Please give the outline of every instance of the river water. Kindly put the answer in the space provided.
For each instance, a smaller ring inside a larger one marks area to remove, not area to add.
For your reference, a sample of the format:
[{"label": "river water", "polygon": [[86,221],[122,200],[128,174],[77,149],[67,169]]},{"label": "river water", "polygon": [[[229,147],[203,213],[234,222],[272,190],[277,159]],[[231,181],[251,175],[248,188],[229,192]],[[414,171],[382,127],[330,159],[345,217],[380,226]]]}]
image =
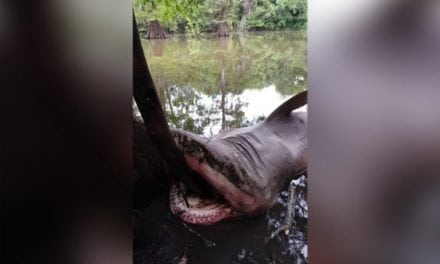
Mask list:
[{"label": "river water", "polygon": [[[278,106],[293,95],[307,88],[307,43],[304,34],[296,32],[259,32],[232,36],[228,38],[218,38],[214,35],[204,35],[200,39],[181,36],[171,36],[165,40],[143,40],[143,46],[151,72],[170,126],[180,128],[208,137],[216,134],[221,130],[252,125],[264,119]],[[295,222],[290,227],[288,233],[284,230],[271,238],[271,236],[285,221],[289,205],[288,183],[273,208],[263,215],[247,219],[222,223],[207,227],[186,225],[171,215],[168,208],[167,194],[160,195],[135,212],[136,222],[142,232],[142,242],[134,245],[135,263],[307,263],[307,180],[304,176],[293,182],[296,186],[294,209],[295,213]]]},{"label": "river water", "polygon": [[246,37],[237,34],[227,38],[219,38],[214,35],[208,35],[201,39],[188,39],[183,36],[173,36],[165,40],[152,40],[143,42],[144,51],[163,106],[166,110],[167,118],[172,126],[207,136],[211,136],[223,129],[252,125],[265,117],[286,99],[295,94],[306,89],[307,79],[307,60],[306,39],[302,34],[295,32],[260,32],[246,35]]}]

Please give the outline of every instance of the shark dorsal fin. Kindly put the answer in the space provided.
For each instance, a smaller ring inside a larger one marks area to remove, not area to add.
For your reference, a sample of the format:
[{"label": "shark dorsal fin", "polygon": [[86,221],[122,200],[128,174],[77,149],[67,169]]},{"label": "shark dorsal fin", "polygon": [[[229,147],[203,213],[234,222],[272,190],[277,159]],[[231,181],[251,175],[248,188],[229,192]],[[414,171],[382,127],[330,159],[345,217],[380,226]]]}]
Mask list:
[{"label": "shark dorsal fin", "polygon": [[298,94],[297,94],[285,102],[280,106],[272,112],[266,120],[268,121],[276,119],[283,117],[287,117],[292,111],[298,108],[307,104],[307,91],[304,91]]}]

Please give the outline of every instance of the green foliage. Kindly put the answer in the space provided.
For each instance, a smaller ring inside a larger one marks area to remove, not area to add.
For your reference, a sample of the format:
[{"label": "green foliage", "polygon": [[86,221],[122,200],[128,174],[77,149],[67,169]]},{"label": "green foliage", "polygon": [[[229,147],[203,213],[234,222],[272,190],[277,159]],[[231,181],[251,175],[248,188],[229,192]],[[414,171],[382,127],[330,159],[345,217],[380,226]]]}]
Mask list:
[{"label": "green foliage", "polygon": [[307,16],[307,2],[304,0],[297,0],[293,1],[289,0],[261,0],[256,2],[256,5],[248,20],[248,29],[252,30],[267,30],[292,29],[305,29]]},{"label": "green foliage", "polygon": [[136,18],[140,28],[145,30],[149,21],[158,20],[162,26],[169,32],[183,32],[199,34],[201,25],[205,23],[203,16],[200,15],[201,0],[135,0],[133,8],[134,8]]},{"label": "green foliage", "polygon": [[162,26],[170,33],[188,33],[196,36],[202,32],[212,32],[216,31],[219,24],[222,20],[221,13],[222,7],[226,8],[225,19],[232,29],[237,30],[239,26],[240,21],[245,14],[245,2],[250,3],[250,9],[247,15],[247,30],[277,30],[286,29],[305,30],[307,22],[307,0],[135,0],[134,5],[135,14],[140,28],[145,29],[149,21],[154,20],[158,20]]}]

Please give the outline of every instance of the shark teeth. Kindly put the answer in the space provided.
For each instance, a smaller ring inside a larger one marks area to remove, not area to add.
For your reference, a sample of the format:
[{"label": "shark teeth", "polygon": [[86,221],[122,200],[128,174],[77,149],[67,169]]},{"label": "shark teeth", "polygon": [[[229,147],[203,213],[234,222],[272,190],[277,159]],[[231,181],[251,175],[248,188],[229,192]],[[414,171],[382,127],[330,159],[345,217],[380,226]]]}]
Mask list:
[{"label": "shark teeth", "polygon": [[208,199],[204,199],[194,196],[189,196],[180,188],[181,184],[173,184],[170,189],[170,208],[172,213],[179,216],[182,220],[188,223],[207,225],[215,223],[222,219],[228,218],[234,214],[226,200],[218,200],[218,198]]}]

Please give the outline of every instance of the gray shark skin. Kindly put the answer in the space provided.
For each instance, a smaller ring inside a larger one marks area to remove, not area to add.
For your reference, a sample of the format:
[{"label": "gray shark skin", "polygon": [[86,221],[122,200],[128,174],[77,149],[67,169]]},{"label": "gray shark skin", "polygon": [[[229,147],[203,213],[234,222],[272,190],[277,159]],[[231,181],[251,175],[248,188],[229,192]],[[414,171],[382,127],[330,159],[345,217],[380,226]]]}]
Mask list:
[{"label": "gray shark skin", "polygon": [[173,214],[177,215],[185,222],[193,224],[209,225],[225,220],[260,214],[271,208],[287,180],[300,176],[307,168],[306,152],[307,148],[307,113],[303,111],[293,111],[307,103],[307,90],[294,96],[281,105],[262,122],[253,126],[224,131],[209,139],[204,138],[192,133],[178,129],[171,129],[171,133],[178,147],[182,150],[186,161],[190,168],[212,187],[212,194],[207,197],[199,197],[188,190],[183,182],[174,182],[170,189],[170,208]]}]

